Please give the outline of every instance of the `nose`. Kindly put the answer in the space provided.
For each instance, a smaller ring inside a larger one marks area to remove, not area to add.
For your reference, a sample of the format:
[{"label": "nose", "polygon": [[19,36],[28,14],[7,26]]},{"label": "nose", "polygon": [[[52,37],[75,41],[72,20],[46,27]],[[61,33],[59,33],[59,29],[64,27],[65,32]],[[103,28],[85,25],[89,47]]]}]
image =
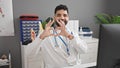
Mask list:
[{"label": "nose", "polygon": [[64,20],[64,16],[62,14],[60,18],[62,20]]}]

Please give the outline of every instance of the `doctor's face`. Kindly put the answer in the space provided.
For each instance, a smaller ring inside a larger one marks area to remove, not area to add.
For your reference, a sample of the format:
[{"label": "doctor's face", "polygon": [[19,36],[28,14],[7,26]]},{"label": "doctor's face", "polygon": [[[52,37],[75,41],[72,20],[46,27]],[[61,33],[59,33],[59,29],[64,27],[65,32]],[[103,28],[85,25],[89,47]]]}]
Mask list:
[{"label": "doctor's face", "polygon": [[57,20],[62,20],[65,24],[66,25],[69,19],[69,16],[67,11],[62,9],[63,10],[60,10],[56,11],[55,18]]}]

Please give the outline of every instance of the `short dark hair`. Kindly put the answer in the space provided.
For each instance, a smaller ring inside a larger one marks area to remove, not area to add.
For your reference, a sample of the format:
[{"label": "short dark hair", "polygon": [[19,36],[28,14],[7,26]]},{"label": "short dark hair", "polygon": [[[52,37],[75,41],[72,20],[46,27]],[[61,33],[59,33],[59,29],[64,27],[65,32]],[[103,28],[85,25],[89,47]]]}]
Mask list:
[{"label": "short dark hair", "polygon": [[69,8],[65,5],[59,4],[61,5],[56,6],[54,13],[55,15],[57,11],[60,10],[66,10],[67,12],[68,13],[69,13],[68,9]]}]

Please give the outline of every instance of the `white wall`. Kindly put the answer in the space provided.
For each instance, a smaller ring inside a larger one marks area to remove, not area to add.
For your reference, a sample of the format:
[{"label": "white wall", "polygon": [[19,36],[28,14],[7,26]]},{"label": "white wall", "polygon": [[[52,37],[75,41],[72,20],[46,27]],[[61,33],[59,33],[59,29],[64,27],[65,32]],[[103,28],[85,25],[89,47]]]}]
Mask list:
[{"label": "white wall", "polygon": [[[103,11],[104,9],[104,0],[13,0],[13,8],[14,20],[15,32],[15,36],[4,37],[0,37],[0,53],[6,52],[10,49],[12,53],[12,62],[13,68],[21,68],[22,64],[21,66],[21,46],[19,40],[20,42],[20,35],[19,16],[22,14],[35,14],[39,15],[40,19],[45,19],[49,16],[53,16],[54,9],[56,5],[62,4],[66,4],[68,6],[70,14],[70,19],[77,20],[79,20],[80,23],[78,24],[81,26],[87,26],[91,28],[94,32],[94,37],[98,37],[98,32],[99,28],[98,24],[95,24],[94,16],[95,14]],[[9,27],[8,28],[9,30]]]},{"label": "white wall", "polygon": [[104,9],[104,0],[15,0],[13,1],[14,5],[14,14],[15,18],[17,18],[22,14],[37,14],[40,18],[40,19],[44,20],[49,16],[53,16],[54,14],[54,9],[57,5],[62,4],[64,4],[68,6],[69,10],[70,19],[75,20],[79,20],[80,24],[79,22],[79,26],[86,26],[90,27],[93,32],[94,32],[93,36],[96,37],[98,37],[99,25],[95,23],[95,19],[94,18],[96,17],[94,17],[96,13],[102,12]]}]

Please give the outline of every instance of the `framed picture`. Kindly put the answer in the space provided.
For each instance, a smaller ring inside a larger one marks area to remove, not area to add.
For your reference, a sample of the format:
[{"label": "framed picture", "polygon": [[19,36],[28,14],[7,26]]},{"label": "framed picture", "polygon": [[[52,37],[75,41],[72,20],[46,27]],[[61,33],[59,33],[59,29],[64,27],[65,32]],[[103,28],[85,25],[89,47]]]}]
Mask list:
[{"label": "framed picture", "polygon": [[13,11],[12,0],[0,0],[0,36],[14,36],[14,26],[13,15]]}]

